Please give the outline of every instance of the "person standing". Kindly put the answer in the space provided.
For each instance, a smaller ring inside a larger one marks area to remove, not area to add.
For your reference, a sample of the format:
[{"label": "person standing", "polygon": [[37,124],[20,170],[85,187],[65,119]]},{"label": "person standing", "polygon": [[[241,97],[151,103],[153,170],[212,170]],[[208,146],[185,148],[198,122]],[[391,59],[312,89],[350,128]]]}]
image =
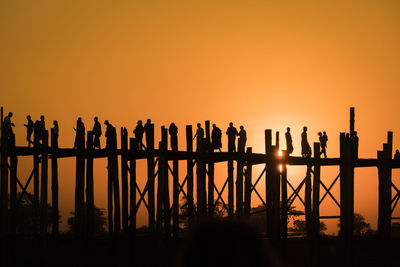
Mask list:
[{"label": "person standing", "polygon": [[290,127],[287,127],[287,132],[285,134],[286,141],[286,145],[287,155],[290,155],[293,151],[294,150],[293,145],[292,139],[290,131]]},{"label": "person standing", "polygon": [[202,143],[204,136],[204,129],[202,128],[200,123],[198,123],[197,126],[197,128],[195,136],[193,137],[193,141],[197,136],[196,145],[196,151],[199,152],[200,150],[200,144]]},{"label": "person standing", "polygon": [[110,124],[108,120],[105,120],[104,124],[106,125],[106,130],[105,134],[106,140],[106,149],[111,149],[116,147],[116,142],[115,144],[116,138],[116,130],[114,126]]},{"label": "person standing", "polygon": [[307,127],[304,126],[303,129],[303,133],[302,131],[301,137],[302,151],[301,153],[303,157],[310,157],[311,155],[311,148],[308,142],[307,135]]},{"label": "person standing", "polygon": [[25,118],[27,118],[27,124],[24,124],[24,125],[27,129],[27,135],[26,139],[28,142],[28,147],[30,147],[33,142],[31,139],[33,132],[34,128],[34,124],[33,120],[32,120],[30,115],[29,115]]},{"label": "person standing", "polygon": [[148,149],[149,147],[149,143],[151,142],[150,138],[151,140],[151,132],[152,126],[151,119],[147,119],[147,120],[144,126],[144,129],[146,137],[146,145]]},{"label": "person standing", "polygon": [[222,135],[222,131],[215,125],[217,124],[213,124],[212,127],[213,127],[211,135],[212,142],[212,146],[213,150],[218,148],[221,153],[222,144],[221,139]]},{"label": "person standing", "polygon": [[100,137],[102,133],[101,126],[98,120],[98,117],[94,117],[94,125],[92,131],[94,139],[93,142],[93,147],[96,148],[100,149],[101,148],[100,141]]},{"label": "person standing", "polygon": [[178,129],[176,125],[172,122],[170,125],[169,130],[169,132],[171,140],[171,148],[173,151],[177,151],[178,149],[178,141],[177,137]]},{"label": "person standing", "polygon": [[143,124],[141,120],[138,120],[136,128],[133,131],[133,132],[135,135],[136,140],[139,146],[139,150],[142,150],[143,146],[144,148],[143,141],[143,137],[144,129]]},{"label": "person standing", "polygon": [[238,134],[239,138],[238,139],[238,152],[243,153],[245,152],[245,148],[247,140],[247,136],[243,126],[240,126],[240,130]]},{"label": "person standing", "polygon": [[325,159],[326,158],[327,158],[326,150],[327,144],[327,136],[325,131],[323,135],[322,134],[320,131],[318,134],[319,135],[319,139],[321,148],[321,153],[320,151],[321,156],[323,153]]},{"label": "person standing", "polygon": [[76,136],[74,146],[74,148],[78,148],[78,144],[84,144],[85,134],[85,127],[82,121],[81,117],[79,117],[77,121],[77,125],[74,129],[76,132]]},{"label": "person standing", "polygon": [[229,126],[226,132],[226,133],[228,136],[228,152],[236,152],[235,141],[238,134],[237,129],[234,127],[232,121],[231,123],[230,121]]}]

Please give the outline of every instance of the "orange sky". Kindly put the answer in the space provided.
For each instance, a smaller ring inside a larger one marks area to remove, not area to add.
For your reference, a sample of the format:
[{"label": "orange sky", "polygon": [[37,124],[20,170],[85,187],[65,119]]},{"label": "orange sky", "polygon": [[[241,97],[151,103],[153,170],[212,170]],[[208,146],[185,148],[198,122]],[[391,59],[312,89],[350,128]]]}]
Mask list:
[{"label": "orange sky", "polygon": [[[183,141],[184,125],[210,120],[225,129],[229,121],[244,125],[248,133],[248,144],[257,152],[264,152],[263,137],[265,128],[282,131],[289,125],[292,129],[297,154],[302,125],[308,125],[310,142],[317,141],[317,131],[326,130],[329,136],[328,151],[329,156],[338,156],[339,132],[348,129],[348,110],[350,106],[356,106],[356,127],[360,135],[360,157],[376,157],[376,152],[385,140],[387,130],[394,130],[394,147],[400,146],[398,137],[400,121],[398,114],[400,54],[400,1],[237,1],[233,0],[193,1],[17,1],[2,0],[0,5],[0,103],[7,111],[14,111],[18,145],[25,144],[23,124],[28,113],[36,119],[44,113],[48,126],[54,118],[60,123],[60,146],[71,147],[73,143],[73,127],[78,116],[82,116],[88,128],[92,127],[92,117],[97,114],[101,120],[108,119],[117,127],[124,125],[132,129],[138,119],[152,118],[157,127],[174,121],[178,125]],[[377,204],[377,171],[373,169],[356,171],[356,210],[361,211],[372,225],[376,226]],[[59,166],[65,190],[62,199],[66,200],[73,192],[73,160],[66,160]],[[98,190],[105,188],[105,171],[103,162],[98,164]],[[73,203],[64,206],[64,218]],[[26,176],[27,167],[19,170],[20,176]],[[99,197],[96,203],[105,204],[105,200]],[[157,139],[160,131],[156,128]]]}]

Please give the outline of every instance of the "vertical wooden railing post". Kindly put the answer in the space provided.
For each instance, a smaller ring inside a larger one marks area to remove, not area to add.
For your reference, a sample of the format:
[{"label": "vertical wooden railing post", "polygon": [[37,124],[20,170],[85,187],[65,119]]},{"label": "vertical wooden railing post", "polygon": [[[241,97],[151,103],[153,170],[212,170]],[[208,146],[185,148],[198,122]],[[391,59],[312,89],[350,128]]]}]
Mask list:
[{"label": "vertical wooden railing post", "polygon": [[122,151],[121,158],[121,177],[122,199],[122,228],[124,232],[128,232],[128,158],[127,154],[128,150],[128,135],[127,130],[125,127],[121,127],[121,153]]},{"label": "vertical wooden railing post", "polygon": [[196,176],[197,186],[197,204],[198,210],[197,208],[198,215],[201,219],[202,218],[207,215],[206,214],[206,194],[205,173],[205,160],[204,158],[206,141],[203,139],[200,144],[199,149],[197,156]]},{"label": "vertical wooden railing post", "polygon": [[313,176],[313,187],[312,191],[313,195],[312,199],[313,203],[312,208],[312,220],[313,233],[314,238],[318,238],[320,234],[320,222],[319,211],[320,189],[320,173],[321,169],[320,162],[320,143],[314,143],[314,160],[315,160]]},{"label": "vertical wooden railing post", "polygon": [[[229,159],[227,164],[228,170],[228,216],[231,220],[233,218],[234,212],[234,164],[232,159]],[[228,152],[233,153],[235,150],[231,143],[228,140]]]},{"label": "vertical wooden railing post", "polygon": [[[114,176],[112,165],[112,160],[113,162],[112,155],[112,149],[109,145],[106,147],[107,151],[107,172],[108,176],[107,183],[107,201],[108,221],[108,230],[110,238],[112,236],[114,232],[113,213],[113,174]],[[109,144],[112,142],[107,140],[107,143]]]},{"label": "vertical wooden railing post", "polygon": [[0,200],[0,229],[1,255],[0,253],[2,266],[7,266],[8,251],[7,240],[7,218],[8,196],[8,178],[7,155],[7,143],[8,139],[6,130],[3,123],[3,107],[1,107],[1,166],[0,164],[1,170],[1,177]]},{"label": "vertical wooden railing post", "polygon": [[10,224],[9,228],[11,233],[12,238],[15,238],[16,232],[16,228],[17,220],[16,222],[17,204],[17,171],[18,159],[14,152],[15,151],[11,151],[10,160],[10,216]]},{"label": "vertical wooden railing post", "polygon": [[86,227],[87,235],[88,239],[92,239],[96,233],[94,233],[95,225],[95,218],[94,197],[94,178],[93,169],[94,165],[93,154],[94,146],[93,148],[94,140],[94,136],[92,131],[87,131],[86,165]]},{"label": "vertical wooden railing post", "polygon": [[188,208],[187,207],[188,213],[188,221],[190,226],[192,226],[193,222],[194,209],[193,200],[193,147],[193,143],[192,126],[187,124],[186,129],[186,149],[189,154],[187,161],[187,194],[188,198],[187,202]]},{"label": "vertical wooden railing post", "polygon": [[57,157],[58,143],[58,133],[54,131],[56,130],[53,128],[51,130],[51,149],[52,153],[51,164],[51,175],[52,183],[51,181],[52,201],[52,233],[53,237],[54,237],[58,236],[59,232],[59,218],[58,195],[58,161]]},{"label": "vertical wooden railing post", "polygon": [[164,226],[167,237],[171,237],[171,217],[170,206],[169,185],[169,169],[167,151],[168,153],[168,133],[167,129],[163,125],[161,134],[164,147],[164,149],[163,147],[165,157],[163,162],[164,166],[164,179],[163,188],[164,192],[163,197],[163,203],[164,209],[163,207],[164,215]]},{"label": "vertical wooden railing post", "polygon": [[244,183],[243,178],[243,171],[245,159],[245,153],[239,151],[239,157],[237,161],[237,166],[236,185],[236,214],[239,218],[243,216],[243,197],[244,199],[243,186]]},{"label": "vertical wooden railing post", "polygon": [[114,200],[114,229],[115,233],[119,233],[121,229],[121,217],[120,202],[119,181],[118,161],[117,146],[117,139],[116,135],[112,137],[114,138],[113,143],[114,143],[112,153],[113,162],[112,166],[113,170],[113,178]]},{"label": "vertical wooden railing post", "polygon": [[159,142],[159,152],[158,173],[157,194],[157,212],[156,229],[157,237],[160,238],[162,233],[162,229],[163,211],[164,189],[165,175],[165,167],[166,167],[165,163],[166,159],[165,158],[166,156],[165,145],[163,141]]}]

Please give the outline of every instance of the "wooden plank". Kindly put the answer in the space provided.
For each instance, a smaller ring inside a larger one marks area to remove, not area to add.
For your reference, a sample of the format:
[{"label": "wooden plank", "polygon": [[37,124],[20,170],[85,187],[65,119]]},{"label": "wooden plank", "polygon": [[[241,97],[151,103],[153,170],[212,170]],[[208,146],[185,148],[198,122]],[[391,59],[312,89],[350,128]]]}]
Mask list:
[{"label": "wooden plank", "polygon": [[48,202],[47,204],[48,196],[48,131],[43,132],[42,141],[42,148],[41,171],[41,187],[40,210],[40,235],[42,240],[46,238],[47,232],[47,208]]},{"label": "wooden plank", "polygon": [[128,135],[127,130],[125,127],[121,127],[121,147],[122,151],[121,160],[121,173],[122,203],[122,228],[124,232],[128,232],[128,176],[128,160],[127,156],[128,146]]},{"label": "wooden plank", "polygon": [[59,188],[58,181],[58,163],[57,154],[53,152],[55,151],[58,149],[58,135],[55,131],[53,127],[51,130],[51,150],[52,148],[53,154],[51,160],[51,175],[52,183],[51,181],[52,201],[52,233],[53,237],[54,237],[58,236],[59,232],[59,211],[58,198],[59,200],[58,193]]},{"label": "wooden plank", "polygon": [[[148,224],[150,233],[154,233],[155,229],[155,188],[154,184],[155,174],[154,167],[155,169],[154,158],[154,124],[150,124],[149,128],[146,131],[146,140],[147,150],[146,148],[147,156],[147,179],[148,191],[147,195],[148,199]],[[136,193],[136,188],[135,191]]]},{"label": "wooden plank", "polygon": [[244,213],[249,219],[251,207],[251,200],[252,172],[252,166],[251,161],[248,160],[252,153],[252,148],[248,146],[246,153],[247,158],[246,163],[245,181],[244,194]]},{"label": "wooden plank", "polygon": [[[187,198],[188,210],[188,221],[190,226],[194,225],[193,224],[194,211],[193,198],[193,158],[188,156],[187,161],[187,194],[188,200]],[[187,124],[186,129],[186,149],[188,153],[193,153],[193,139],[192,126]]]},{"label": "wooden plank", "polygon": [[350,136],[352,137],[354,136],[355,120],[355,109],[354,107],[350,107]]},{"label": "wooden plank", "polygon": [[93,174],[94,163],[93,156],[92,158],[94,147],[94,136],[92,131],[87,131],[87,148],[86,153],[87,151],[86,157],[87,155],[86,162],[86,230],[88,239],[92,239],[96,233],[94,232],[95,226],[95,217],[94,194],[94,172]]}]

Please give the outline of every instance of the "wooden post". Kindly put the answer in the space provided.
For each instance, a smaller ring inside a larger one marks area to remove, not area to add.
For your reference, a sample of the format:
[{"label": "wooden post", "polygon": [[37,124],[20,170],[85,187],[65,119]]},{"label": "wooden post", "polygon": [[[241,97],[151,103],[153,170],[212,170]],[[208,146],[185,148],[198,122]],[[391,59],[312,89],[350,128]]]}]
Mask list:
[{"label": "wooden post", "polygon": [[287,204],[288,206],[287,199],[287,164],[286,164],[288,156],[287,151],[283,150],[282,153],[282,158],[284,163],[282,167],[281,178],[281,190],[282,194],[281,201],[281,238],[285,240],[286,238],[287,240],[287,233],[288,215],[288,211]]},{"label": "wooden post", "polygon": [[121,216],[120,203],[119,182],[118,160],[117,147],[117,139],[115,134],[114,138],[115,138],[113,142],[114,144],[112,153],[113,155],[113,171],[114,173],[113,178],[114,198],[114,230],[117,234],[120,232],[121,228]]},{"label": "wooden post", "polygon": [[244,199],[243,190],[243,170],[245,159],[245,154],[240,152],[239,153],[241,154],[237,162],[237,167],[236,186],[236,214],[239,218],[243,216],[243,197]]},{"label": "wooden post", "polygon": [[17,220],[16,222],[17,202],[17,169],[18,159],[16,155],[15,156],[13,152],[10,156],[10,216],[11,214],[10,221],[10,229],[12,237],[15,238],[16,232],[16,226]]},{"label": "wooden post", "polygon": [[311,176],[311,165],[307,165],[307,171],[305,181],[305,215],[306,225],[307,237],[310,238],[312,237],[312,195]]},{"label": "wooden post", "polygon": [[206,139],[202,139],[200,144],[199,149],[197,156],[197,164],[196,168],[197,182],[197,196],[198,216],[201,218],[205,216],[206,214],[206,194],[205,173],[205,168],[204,155],[205,145]]},{"label": "wooden post", "polygon": [[354,158],[353,147],[354,149],[353,139],[350,137],[346,137],[344,133],[340,133],[340,149],[341,153],[342,163],[340,167],[340,184],[341,210],[340,208],[341,221],[340,219],[341,228],[340,232],[345,244],[343,247],[345,248],[345,253],[349,253],[351,247],[351,243],[353,235],[354,201],[354,167],[353,162]]},{"label": "wooden post", "polygon": [[[179,182],[179,162],[176,158],[173,161],[173,235],[174,237],[178,237],[179,231]],[[172,151],[177,152],[179,148],[175,147],[172,147]],[[176,138],[178,138],[177,135]],[[178,142],[178,140],[175,141]]]},{"label": "wooden post", "polygon": [[[189,156],[187,160],[187,194],[188,198],[187,202],[188,208],[188,217],[189,225],[192,226],[193,222],[194,209],[193,202],[193,156]],[[193,154],[193,143],[192,126],[187,124],[186,129],[186,149],[188,153]]]},{"label": "wooden post", "polygon": [[1,170],[1,174],[0,209],[0,228],[1,254],[0,254],[2,266],[7,266],[8,251],[7,232],[7,223],[8,193],[8,178],[7,155],[7,142],[8,138],[6,129],[4,128],[3,121],[3,107],[1,107],[1,166],[0,164]]},{"label": "wooden post", "polygon": [[121,127],[121,152],[122,150],[121,159],[121,176],[122,198],[122,228],[124,232],[128,232],[128,158],[127,154],[128,150],[128,135],[127,130],[125,127]]},{"label": "wooden post", "polygon": [[[148,218],[149,232],[153,234],[155,229],[154,230],[155,222],[155,192],[154,179],[155,174],[154,170],[155,166],[154,157],[154,124],[151,124],[150,127],[146,133],[146,141],[147,149],[146,147],[147,157],[147,179],[148,191],[147,195],[148,199]],[[135,193],[136,195],[136,188]]]},{"label": "wooden post", "polygon": [[40,231],[42,241],[46,237],[47,233],[47,203],[48,195],[47,197],[48,189],[48,131],[43,132],[42,141],[42,148],[41,181],[41,187],[40,210]]},{"label": "wooden post", "polygon": [[[228,215],[230,219],[232,219],[234,214],[234,171],[233,160],[228,160]],[[233,148],[228,147],[228,152],[234,152]]]},{"label": "wooden post", "polygon": [[85,231],[84,222],[85,215],[84,210],[84,197],[85,189],[84,191],[85,168],[85,133],[77,132],[76,145],[76,173],[75,196],[75,237],[83,240]]},{"label": "wooden post", "polygon": [[131,154],[129,162],[130,164],[129,172],[130,178],[130,226],[132,237],[135,238],[136,228],[136,212],[137,214],[136,205],[136,161],[135,157],[136,147],[136,139],[134,138],[130,138],[130,150]]},{"label": "wooden post", "polygon": [[107,197],[108,217],[108,228],[109,234],[111,237],[114,232],[113,215],[113,177],[112,160],[113,162],[112,156],[111,147],[107,147],[107,172],[108,176],[107,191]]},{"label": "wooden post", "polygon": [[39,166],[40,160],[39,155],[40,145],[39,140],[40,142],[40,130],[38,127],[34,127],[34,142],[33,146],[34,150],[33,163],[33,172],[34,194],[33,198],[34,210],[34,230],[35,234],[39,234],[39,199],[40,201],[39,192],[40,192],[39,187],[40,178],[39,177]]},{"label": "wooden post", "polygon": [[167,237],[171,237],[171,216],[170,207],[169,186],[169,179],[168,160],[167,156],[168,148],[168,133],[167,129],[163,125],[162,127],[162,133],[161,133],[163,145],[164,145],[163,152],[164,150],[164,158],[163,162],[164,166],[163,170],[164,172],[163,180],[164,178],[163,187],[164,192],[163,197],[163,203],[164,209],[163,207],[164,215],[164,226]]},{"label": "wooden post", "polygon": [[280,217],[280,213],[281,209],[280,204],[280,179],[279,162],[277,158],[279,149],[280,148],[276,146],[272,146],[272,154],[271,158],[272,160],[271,181],[272,191],[271,189],[272,197],[271,195],[272,203],[272,226],[271,224],[272,232],[273,241],[278,242],[280,235],[281,230],[280,229],[281,222]]},{"label": "wooden post", "polygon": [[210,217],[214,216],[214,178],[215,166],[213,161],[212,160],[208,162],[208,204],[208,214]]},{"label": "wooden post", "polygon": [[266,208],[267,236],[271,238],[272,236],[273,231],[272,226],[272,208],[273,210],[272,201],[273,197],[272,192],[272,177],[273,173],[272,166],[272,132],[270,129],[266,129],[268,130],[265,130],[265,144],[267,160],[266,167],[265,181],[266,203]]},{"label": "wooden post", "polygon": [[351,107],[350,110],[350,136],[352,137],[354,136],[355,120],[355,111],[354,107]]},{"label": "wooden post", "polygon": [[51,148],[52,152],[51,165],[51,172],[52,178],[51,176],[52,182],[51,186],[52,196],[52,231],[53,237],[54,237],[58,236],[59,232],[59,219],[58,196],[58,161],[57,157],[58,143],[58,135],[54,130],[52,127],[51,132]]},{"label": "wooden post", "polygon": [[251,206],[251,199],[252,171],[252,163],[250,157],[252,153],[252,148],[248,146],[246,153],[246,167],[245,178],[244,197],[244,213],[247,218],[249,218],[250,214]]},{"label": "wooden post", "polygon": [[157,221],[156,219],[157,225],[156,229],[157,233],[157,237],[161,237],[162,229],[163,210],[164,188],[164,180],[165,172],[164,170],[166,166],[165,165],[165,145],[163,141],[159,143],[159,153],[158,174],[157,195]]},{"label": "wooden post", "polygon": [[392,156],[393,132],[388,132],[388,143],[383,145],[383,151],[378,151],[378,167],[379,183],[378,187],[379,191],[379,200],[378,223],[378,232],[379,236],[383,239],[389,239],[391,231],[391,201],[392,197],[391,192],[392,175],[392,171],[390,163]]},{"label": "wooden post", "polygon": [[87,135],[87,147],[86,152],[87,150],[86,167],[86,224],[87,222],[86,228],[88,239],[92,239],[96,233],[94,233],[95,225],[95,218],[94,195],[94,178],[93,169],[94,165],[93,154],[94,147],[93,146],[94,142],[93,137],[93,132],[88,130]]},{"label": "wooden post", "polygon": [[321,170],[320,163],[320,143],[315,142],[317,143],[314,143],[314,157],[315,161],[313,177],[313,191],[312,189],[313,194],[312,201],[313,199],[312,212],[312,219],[313,223],[312,224],[314,236],[314,238],[318,238],[320,234],[320,223],[319,212],[320,190],[320,168]]}]

